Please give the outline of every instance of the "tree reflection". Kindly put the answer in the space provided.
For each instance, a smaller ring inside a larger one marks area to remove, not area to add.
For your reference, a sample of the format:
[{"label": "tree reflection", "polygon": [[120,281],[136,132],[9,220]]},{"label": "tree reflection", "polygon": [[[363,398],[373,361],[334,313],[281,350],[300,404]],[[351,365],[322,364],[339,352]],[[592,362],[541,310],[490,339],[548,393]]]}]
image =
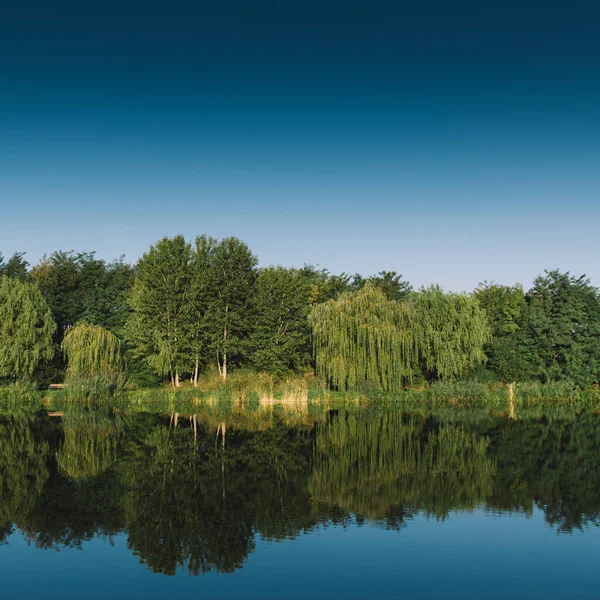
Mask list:
[{"label": "tree reflection", "polygon": [[32,429],[34,422],[31,417],[22,416],[0,417],[0,543],[12,532],[13,523],[19,523],[31,512],[49,477],[49,473],[46,463],[49,447],[48,443],[36,436]]},{"label": "tree reflection", "polygon": [[488,457],[489,439],[449,424],[436,426],[431,420],[418,416],[406,416],[398,412],[387,412],[370,418],[352,413],[343,414],[317,429],[315,466],[311,482],[311,491],[315,500],[322,505],[337,506],[348,512],[357,513],[371,520],[383,521],[389,526],[401,526],[406,516],[418,511],[440,518],[445,518],[450,510],[474,508],[490,494],[495,470],[495,461]]},{"label": "tree reflection", "polygon": [[451,415],[408,413],[397,410],[356,409],[295,415],[287,413],[239,410],[227,414],[205,411],[190,415],[137,413],[126,416],[111,413],[73,412],[55,420],[44,415],[3,417],[0,421],[0,543],[17,526],[30,542],[41,548],[78,546],[95,536],[127,535],[129,548],[151,571],[172,575],[182,568],[195,575],[212,570],[229,573],[241,567],[255,547],[257,536],[271,540],[289,539],[322,524],[369,521],[400,530],[417,513],[444,520],[453,511],[484,507],[492,510],[531,513],[536,506],[543,510],[546,521],[562,533],[600,523],[600,417],[589,412],[573,418],[475,418],[460,410]]}]

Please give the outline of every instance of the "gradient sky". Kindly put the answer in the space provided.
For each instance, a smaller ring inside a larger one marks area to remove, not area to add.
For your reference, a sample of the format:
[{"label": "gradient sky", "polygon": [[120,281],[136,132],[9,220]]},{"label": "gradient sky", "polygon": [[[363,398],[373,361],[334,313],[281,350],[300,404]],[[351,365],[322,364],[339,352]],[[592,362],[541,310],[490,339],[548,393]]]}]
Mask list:
[{"label": "gradient sky", "polygon": [[585,273],[600,287],[600,9],[597,2],[435,2],[222,0],[187,2],[23,2],[4,7],[0,23],[0,252],[26,251],[31,263],[55,249],[95,250],[101,258],[136,260],[157,238],[178,233],[240,236],[258,254],[261,265],[314,263],[332,270],[371,274],[382,269],[399,271],[416,286],[436,281],[451,290],[471,289],[484,279],[528,285],[546,267]]}]

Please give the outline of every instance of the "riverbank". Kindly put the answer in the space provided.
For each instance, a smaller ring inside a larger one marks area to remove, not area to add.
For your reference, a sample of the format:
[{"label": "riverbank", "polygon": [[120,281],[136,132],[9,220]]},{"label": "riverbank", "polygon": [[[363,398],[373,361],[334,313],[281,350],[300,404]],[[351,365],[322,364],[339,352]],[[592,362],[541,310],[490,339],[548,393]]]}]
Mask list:
[{"label": "riverbank", "polygon": [[71,406],[97,408],[102,406],[128,408],[136,410],[176,410],[190,412],[201,406],[233,410],[281,409],[290,412],[304,413],[312,405],[324,408],[335,408],[349,406],[372,406],[399,405],[408,409],[438,410],[448,408],[489,410],[512,417],[524,409],[539,409],[561,407],[567,410],[577,408],[600,410],[600,387],[582,389],[569,382],[554,382],[550,383],[526,382],[507,384],[496,382],[485,383],[476,381],[437,382],[433,384],[386,394],[371,390],[356,392],[339,392],[328,390],[323,382],[312,376],[300,376],[277,381],[268,375],[259,373],[232,374],[225,382],[213,377],[202,378],[195,389],[189,382],[179,388],[123,389],[109,398],[74,394],[68,388],[38,391],[33,385],[24,383],[0,388],[0,404],[7,410],[19,408],[31,410],[42,408],[56,410]]}]

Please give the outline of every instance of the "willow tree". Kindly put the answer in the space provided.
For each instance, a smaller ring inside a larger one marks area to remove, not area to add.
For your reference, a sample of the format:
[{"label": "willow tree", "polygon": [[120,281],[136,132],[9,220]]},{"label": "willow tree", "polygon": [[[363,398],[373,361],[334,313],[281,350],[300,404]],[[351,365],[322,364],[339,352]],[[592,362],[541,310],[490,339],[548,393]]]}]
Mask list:
[{"label": "willow tree", "polygon": [[83,323],[71,328],[66,333],[62,343],[62,349],[67,359],[67,376],[74,377],[89,377],[99,375],[117,375],[123,371],[123,359],[120,340],[111,332],[101,326],[87,324]]},{"label": "willow tree", "polygon": [[3,277],[0,281],[0,377],[18,378],[31,376],[40,362],[51,359],[54,354],[53,336],[56,326],[48,306],[37,285],[28,283],[9,277]]},{"label": "willow tree", "polygon": [[341,390],[355,390],[365,382],[373,383],[382,391],[398,390],[411,378],[413,365],[417,362],[419,356],[411,306],[388,299],[383,291],[371,283],[367,283],[361,290],[344,294],[338,299],[315,306],[310,315],[313,337],[317,373],[326,379],[330,385]]},{"label": "willow tree", "polygon": [[419,349],[419,363],[425,379],[449,379],[463,375],[476,366],[486,361],[484,347],[491,335],[485,312],[475,297],[464,294],[446,293],[438,286],[431,286],[420,290],[418,294],[413,294],[408,301],[414,320],[414,342]]}]

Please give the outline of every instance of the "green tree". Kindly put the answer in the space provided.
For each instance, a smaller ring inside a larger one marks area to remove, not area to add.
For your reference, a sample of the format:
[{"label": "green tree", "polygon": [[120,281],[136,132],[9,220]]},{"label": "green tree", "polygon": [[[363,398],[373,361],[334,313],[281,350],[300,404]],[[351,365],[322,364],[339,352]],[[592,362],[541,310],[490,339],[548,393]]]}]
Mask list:
[{"label": "green tree", "polygon": [[5,262],[4,261],[2,253],[0,253],[0,278],[4,276],[16,278],[22,281],[27,281],[29,277],[28,269],[29,263],[23,258],[26,253],[17,253],[19,252],[13,254],[9,260]]},{"label": "green tree", "polygon": [[191,334],[190,338],[192,346],[190,350],[194,360],[194,366],[193,385],[197,387],[199,371],[208,361],[211,354],[209,309],[213,292],[211,283],[214,278],[213,263],[218,241],[210,236],[202,235],[196,238],[191,261],[190,308],[188,315],[190,320],[189,327]]},{"label": "green tree", "polygon": [[474,290],[474,296],[485,311],[491,330],[491,339],[485,348],[488,359],[488,366],[493,370],[505,381],[519,379],[527,376],[527,366],[530,361],[528,357],[528,348],[524,345],[522,331],[523,321],[527,308],[524,291],[520,285],[508,286],[485,281]]},{"label": "green tree", "polygon": [[314,265],[305,264],[303,268],[299,270],[300,275],[305,279],[310,289],[309,299],[311,307],[329,300],[337,300],[343,293],[360,289],[364,284],[364,280],[361,276],[357,274],[352,277],[345,273],[337,275],[333,275],[326,269],[317,269]]},{"label": "green tree", "polygon": [[349,275],[343,272],[338,275],[332,274],[326,269],[318,269],[312,265],[305,265],[300,271],[301,275],[306,278],[311,287],[311,305],[322,303],[332,299],[337,300],[343,293],[357,291],[363,288],[366,283],[370,283],[376,287],[380,288],[390,300],[403,301],[410,293],[413,287],[407,282],[402,280],[402,276],[394,271],[381,271],[377,274],[366,278],[359,274]]},{"label": "green tree", "polygon": [[86,378],[101,377],[111,380],[122,377],[124,367],[121,343],[114,334],[101,326],[82,323],[68,330],[63,340],[62,349],[67,359],[67,375],[70,379],[75,378]]},{"label": "green tree", "polygon": [[432,286],[410,296],[409,304],[413,311],[415,343],[419,350],[419,362],[423,375],[427,380],[460,377],[476,366],[485,362],[484,345],[490,341],[490,328],[484,311],[474,297],[458,293],[446,293],[438,286]]},{"label": "green tree", "polygon": [[251,301],[250,309],[253,316],[252,323],[246,343],[247,353],[252,365],[259,370],[273,373],[279,376],[308,364],[310,360],[310,330],[308,320],[310,289],[308,283],[298,270],[281,267],[269,267],[259,271],[254,294]]},{"label": "green tree", "polygon": [[342,390],[355,390],[367,382],[384,391],[400,389],[411,378],[413,365],[418,359],[418,348],[413,329],[413,320],[410,306],[389,299],[379,287],[368,282],[360,291],[343,294],[337,301],[333,300],[315,306],[310,315],[313,337],[317,373],[328,381],[330,385]]},{"label": "green tree", "polygon": [[125,324],[130,312],[129,297],[134,279],[134,270],[132,266],[124,262],[124,256],[107,264],[103,261],[90,261],[83,265],[81,275],[82,283],[87,289],[82,306],[82,313],[80,319],[88,323],[105,327],[120,337],[123,336]]},{"label": "green tree", "polygon": [[527,295],[528,310],[525,315],[523,342],[531,351],[534,372],[542,381],[570,379],[582,386],[600,382],[600,296],[597,288],[591,286],[590,281],[583,275],[577,278],[557,270],[553,270],[537,277]]},{"label": "green tree", "polygon": [[257,260],[246,244],[234,237],[224,239],[215,246],[207,277],[207,286],[210,291],[206,319],[209,334],[220,375],[226,381],[228,366],[240,358],[240,341],[250,328],[252,317],[249,307],[255,284]]},{"label": "green tree", "polygon": [[13,278],[3,277],[0,281],[0,376],[13,378],[30,377],[40,362],[50,360],[54,354],[54,345],[52,339],[56,327],[49,309],[39,289],[35,284],[25,283]]},{"label": "green tree", "polygon": [[[402,275],[397,273],[394,271],[380,271],[378,274],[370,277],[364,282],[369,282],[381,289],[390,300],[402,301],[406,299],[412,291],[412,286],[406,281],[402,281]],[[355,275],[355,282],[358,282],[360,277],[359,275]]]},{"label": "green tree", "polygon": [[126,334],[134,349],[134,354],[147,361],[160,376],[169,375],[173,386],[179,387],[179,375],[184,372],[190,373],[193,369],[190,348],[193,343],[190,328],[190,310],[191,248],[182,235],[171,238],[163,238],[153,246],[142,256],[137,265],[134,285],[131,294],[131,303],[132,313],[126,325]]}]

